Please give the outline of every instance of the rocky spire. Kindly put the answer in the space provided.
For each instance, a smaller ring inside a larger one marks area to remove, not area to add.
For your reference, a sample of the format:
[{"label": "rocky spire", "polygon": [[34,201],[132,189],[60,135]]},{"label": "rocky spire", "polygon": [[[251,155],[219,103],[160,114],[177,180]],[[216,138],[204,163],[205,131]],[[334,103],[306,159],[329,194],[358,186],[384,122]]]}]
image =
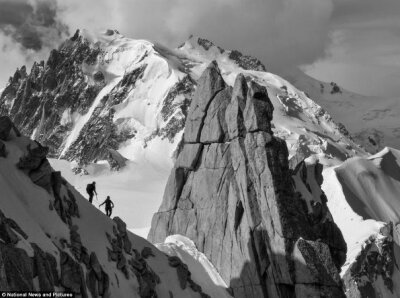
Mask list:
[{"label": "rocky spire", "polygon": [[163,241],[168,235],[181,234],[193,240],[200,251],[204,252],[230,287],[234,297],[344,297],[339,273],[340,263],[331,254],[329,245],[321,241],[307,217],[307,207],[295,192],[288,163],[288,150],[284,141],[273,136],[271,125],[273,108],[266,89],[249,78],[238,75],[233,89],[226,86],[217,65],[214,61],[203,73],[189,110],[184,135],[184,143],[168,181],[160,209],[153,217],[149,239],[154,243]]}]

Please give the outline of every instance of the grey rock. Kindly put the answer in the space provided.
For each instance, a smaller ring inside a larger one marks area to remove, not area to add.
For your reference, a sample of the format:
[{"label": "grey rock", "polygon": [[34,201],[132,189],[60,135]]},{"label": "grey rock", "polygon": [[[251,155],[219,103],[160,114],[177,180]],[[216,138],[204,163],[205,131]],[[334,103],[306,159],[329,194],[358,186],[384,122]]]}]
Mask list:
[{"label": "grey rock", "polygon": [[[340,288],[341,282],[338,270],[334,265],[331,257],[329,247],[325,243],[312,241],[308,241],[303,239],[300,239],[296,242],[293,254],[294,259],[298,261],[295,264],[295,270],[296,282],[302,284],[312,284],[326,286],[336,286]],[[319,262],[315,262],[317,258]]]},{"label": "grey rock", "polygon": [[201,154],[203,148],[203,144],[188,144],[184,147],[182,152],[180,153],[178,158],[176,162],[176,167],[179,168],[183,168],[191,170],[194,170],[195,167]]},{"label": "grey rock", "polygon": [[118,254],[117,265],[117,269],[123,270],[122,269],[127,266],[126,265],[127,263],[126,258],[123,253],[119,253],[121,254]]},{"label": "grey rock", "polygon": [[118,257],[117,253],[113,251],[108,248],[107,247],[108,259],[110,261],[117,261]]},{"label": "grey rock", "polygon": [[7,116],[1,116],[0,119],[0,140],[6,141],[10,139],[10,135],[12,128],[13,130],[14,125],[11,119]]},{"label": "grey rock", "polygon": [[181,265],[182,263],[181,259],[179,257],[175,256],[170,256],[168,257],[169,265],[173,267],[177,267]]},{"label": "grey rock", "polygon": [[130,254],[131,254],[132,246],[132,244],[127,235],[127,233],[123,238],[123,246],[125,253]]},{"label": "grey rock", "polygon": [[248,89],[246,80],[243,74],[239,74],[236,78],[233,91],[232,98],[227,108],[225,116],[228,130],[229,138],[233,139],[237,137],[244,137],[246,132],[244,125],[243,118],[243,112],[246,106],[246,101]]},{"label": "grey rock", "polygon": [[0,242],[0,272],[5,278],[0,283],[3,283],[6,287],[4,288],[13,291],[34,291],[33,280],[33,269],[32,262],[30,258],[27,253],[23,249],[12,246],[14,245],[8,244],[6,245]]},{"label": "grey rock", "polygon": [[86,275],[86,283],[90,293],[91,293],[92,297],[96,297],[95,298],[99,297],[98,287],[98,283],[97,279],[96,274],[93,269],[92,269],[88,271]]},{"label": "grey rock", "polygon": [[57,261],[54,256],[48,253],[44,253],[35,243],[31,243],[31,245],[34,250],[34,262],[33,264],[38,277],[40,290],[43,291],[54,291],[54,287],[58,285],[58,280]]},{"label": "grey rock", "polygon": [[[181,234],[193,240],[199,250],[206,255],[232,290],[234,297],[304,297],[301,293],[305,291],[300,276],[303,271],[313,275],[313,282],[317,285],[313,292],[328,297],[345,297],[331,250],[328,236],[319,243],[318,223],[310,224],[303,200],[296,195],[291,178],[286,143],[272,134],[271,127],[273,108],[266,89],[250,79],[239,75],[232,91],[222,83],[216,65],[211,65],[203,75],[190,106],[183,144],[167,184],[159,211],[153,217],[148,239],[154,243],[163,242],[168,235]],[[170,257],[169,264],[179,269],[182,286],[186,287],[188,280],[184,266],[178,258]],[[205,142],[200,158],[189,153],[194,146]],[[219,94],[232,94],[227,106],[225,100],[217,102]],[[183,160],[187,160],[190,165],[182,169]]]},{"label": "grey rock", "polygon": [[264,86],[259,85],[252,80],[249,85],[247,97],[246,104],[245,108],[243,112],[244,123],[247,131],[250,132],[259,131],[263,131],[271,133],[271,125],[270,121],[272,120],[273,110],[274,109],[272,104],[268,97],[268,94]]},{"label": "grey rock", "polygon": [[49,192],[51,192],[52,188],[52,174],[53,170],[48,160],[46,158],[41,164],[38,169],[33,170],[29,172],[29,176],[33,183],[43,188]]},{"label": "grey rock", "polygon": [[211,102],[206,112],[206,116],[203,123],[203,127],[201,132],[200,143],[219,143],[224,142],[228,140],[227,129],[227,125],[225,119],[225,112],[227,107],[230,102],[232,96],[232,92],[231,88],[227,88],[216,94],[214,99]]},{"label": "grey rock", "polygon": [[395,273],[398,269],[396,258],[396,250],[398,250],[398,246],[394,240],[393,235],[394,237],[393,223],[387,223],[381,230],[379,234],[371,236],[370,238],[363,243],[362,250],[356,258],[355,262],[351,264],[349,268],[343,277],[344,283],[347,290],[347,297],[355,298],[370,297],[378,297],[381,295],[381,291],[377,291],[374,285],[378,280],[382,281],[388,292],[393,293],[394,286],[397,281],[395,277]]},{"label": "grey rock", "polygon": [[187,143],[198,143],[200,140],[200,136],[205,117],[210,103],[217,94],[219,92],[224,89],[225,83],[220,73],[217,63],[213,61],[204,72],[199,80],[198,88],[195,92],[194,97],[189,108],[190,112],[186,121],[184,133],[184,141]]},{"label": "grey rock", "polygon": [[81,238],[79,233],[78,232],[78,226],[75,225],[70,228],[70,236],[71,250],[73,254],[77,260],[81,260],[82,246]]},{"label": "grey rock", "polygon": [[95,253],[93,251],[90,255],[90,266],[94,272],[96,276],[97,280],[101,280],[102,276],[102,269],[97,257]]},{"label": "grey rock", "polygon": [[141,252],[141,256],[145,259],[149,258],[150,256],[155,257],[155,256],[151,248],[149,247],[144,247]]},{"label": "grey rock", "polygon": [[61,277],[60,282],[63,287],[70,290],[74,293],[83,295],[83,288],[87,288],[85,286],[82,268],[81,268],[80,264],[73,260],[73,258],[63,251],[61,251],[60,254]]},{"label": "grey rock", "polygon": [[0,157],[6,158],[7,157],[7,153],[6,144],[5,146],[4,142],[0,141]]},{"label": "grey rock", "polygon": [[36,142],[36,147],[32,148],[31,144],[27,145],[28,154],[25,156],[21,157],[17,165],[18,168],[26,170],[37,170],[42,164],[46,158],[47,154],[48,154],[49,148],[47,147],[43,147],[40,143]]},{"label": "grey rock", "polygon": [[117,225],[118,232],[123,236],[126,235],[126,224],[122,219],[118,217],[114,217],[113,220]]},{"label": "grey rock", "polygon": [[181,265],[177,267],[177,273],[181,289],[186,289],[187,284],[189,276],[189,272],[187,266],[183,264],[181,264]]},{"label": "grey rock", "polygon": [[110,284],[109,277],[103,270],[101,279],[98,282],[98,289],[99,295],[103,297],[103,298],[110,297]]}]

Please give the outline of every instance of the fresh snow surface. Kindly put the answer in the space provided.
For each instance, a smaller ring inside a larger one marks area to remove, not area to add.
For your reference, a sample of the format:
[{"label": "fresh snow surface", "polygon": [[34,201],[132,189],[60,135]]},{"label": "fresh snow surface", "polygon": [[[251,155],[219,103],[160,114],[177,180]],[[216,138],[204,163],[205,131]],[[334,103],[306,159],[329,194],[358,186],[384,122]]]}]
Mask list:
[{"label": "fresh snow surface", "polygon": [[[329,112],[337,122],[343,123],[350,132],[358,139],[357,135],[365,139],[364,144],[369,149],[374,152],[378,149],[380,150],[385,146],[400,148],[400,123],[398,119],[400,112],[399,98],[365,96],[347,91],[339,86],[341,91],[337,93],[331,94],[332,86],[328,83],[322,82],[310,77],[298,69],[290,69],[282,76],[288,79],[292,84],[301,90],[306,92],[310,98]],[[370,135],[375,142],[380,142],[380,148],[378,148],[372,143],[367,142]]]},{"label": "fresh snow surface", "polygon": [[341,230],[348,246],[347,261],[343,268],[342,274],[344,274],[350,264],[355,258],[360,251],[363,244],[371,235],[377,234],[384,223],[390,221],[394,223],[394,239],[397,244],[395,253],[398,264],[400,260],[399,241],[400,230],[397,224],[400,220],[400,151],[390,148],[386,148],[372,157],[362,158],[356,157],[348,160],[339,166],[325,169],[323,174],[324,180],[322,187],[328,198],[328,206],[332,214],[334,220]]},{"label": "fresh snow surface", "polygon": [[[31,144],[32,148],[37,145],[28,138],[14,136],[12,140],[5,142],[8,153],[7,158],[0,158],[0,208],[6,217],[12,218],[28,236],[27,241],[22,238],[18,243],[18,247],[26,250],[29,256],[33,256],[33,251],[29,243],[34,242],[43,250],[59,258],[59,248],[62,249],[61,239],[70,239],[70,229],[60,218],[54,209],[49,210],[49,205],[55,198],[42,188],[34,184],[27,175],[16,167],[19,158],[27,153],[26,145]],[[117,269],[115,262],[108,261],[107,247],[108,243],[106,233],[113,235],[113,229],[116,225],[112,220],[97,210],[73,188],[68,184],[62,187],[62,195],[66,195],[66,188],[72,192],[76,199],[80,216],[79,218],[72,217],[72,224],[77,226],[83,245],[91,252],[95,252],[101,265],[109,273],[111,296],[120,298],[129,297],[139,297],[137,281],[131,276],[129,280],[125,278],[123,273]],[[161,283],[156,286],[157,297],[170,298],[170,290],[176,298],[198,298],[198,293],[191,291],[189,287],[184,290],[180,287],[176,269],[170,266],[166,255],[144,239],[128,232],[129,237],[135,249],[140,251],[145,247],[151,247],[155,256],[147,259],[148,264],[161,279]],[[197,259],[191,260],[190,255],[184,260],[191,264],[193,271],[201,273],[203,269]],[[219,283],[208,283],[210,293],[219,292]],[[208,278],[197,274],[191,278],[196,282],[197,276],[203,284]],[[214,270],[211,277],[218,281],[220,281]],[[86,274],[86,269],[83,265],[84,274]]]},{"label": "fresh snow surface", "polygon": [[202,288],[204,292],[212,297],[224,298],[233,297],[227,293],[227,286],[213,265],[204,254],[198,251],[193,241],[181,235],[173,235],[167,237],[164,243],[156,244],[156,247],[170,256],[178,256],[188,267],[192,277]]},{"label": "fresh snow surface", "polygon": [[345,264],[343,265],[341,274],[344,275],[350,264],[354,262],[355,259],[360,252],[363,244],[370,236],[378,233],[383,224],[382,222],[371,219],[365,219],[357,213],[357,211],[353,210],[343,192],[342,186],[338,180],[336,175],[335,168],[331,167],[323,171],[324,180],[322,188],[328,199],[328,207],[332,215],[334,221],[338,226],[342,233],[347,244],[347,255]]},{"label": "fresh snow surface", "polygon": [[[113,212],[113,216],[119,216],[126,222],[128,227],[134,231],[143,230],[141,235],[145,237],[145,229],[150,226],[152,216],[158,209],[162,197],[169,172],[161,168],[157,168],[150,163],[144,164],[136,164],[130,161],[125,168],[118,172],[111,172],[106,163],[102,164],[93,164],[87,168],[89,175],[76,175],[72,172],[71,165],[68,161],[63,160],[49,159],[53,168],[61,171],[63,176],[87,199],[86,185],[96,180],[96,186],[98,197],[93,200],[94,206],[96,207],[105,200],[106,196],[110,196],[115,205]],[[102,206],[102,212],[104,212],[104,206]]]}]

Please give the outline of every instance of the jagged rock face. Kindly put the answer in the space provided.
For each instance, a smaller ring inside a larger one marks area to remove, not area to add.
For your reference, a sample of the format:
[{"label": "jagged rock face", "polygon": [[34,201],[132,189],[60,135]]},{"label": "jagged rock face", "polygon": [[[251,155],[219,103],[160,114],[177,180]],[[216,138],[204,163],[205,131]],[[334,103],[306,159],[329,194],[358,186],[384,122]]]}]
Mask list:
[{"label": "jagged rock face", "polygon": [[388,294],[394,295],[393,286],[396,281],[394,277],[395,266],[398,267],[395,256],[396,246],[393,236],[394,236],[393,223],[389,223],[384,226],[377,235],[373,235],[367,240],[355,261],[350,267],[343,277],[347,291],[346,296],[352,298],[379,297],[383,294],[375,284],[381,279],[383,280],[383,285]]},{"label": "jagged rock face", "polygon": [[335,260],[325,239],[318,241],[319,236],[307,218],[307,205],[295,193],[289,169],[288,150],[284,141],[272,136],[271,125],[273,108],[265,88],[239,74],[237,78],[233,90],[225,85],[216,63],[212,63],[202,75],[188,114],[183,146],[168,181],[161,207],[153,218],[149,239],[154,243],[163,241],[168,235],[181,234],[193,240],[200,251],[204,252],[230,287],[234,297],[343,297],[338,268],[343,260]]},{"label": "jagged rock face", "polygon": [[[293,181],[296,194],[303,201],[307,207],[306,216],[309,224],[318,238],[328,245],[334,261],[335,265],[339,270],[346,260],[347,245],[340,230],[335,223],[327,205],[328,200],[325,194],[321,188],[323,181],[322,171],[323,167],[317,159],[310,162],[302,160],[291,171]],[[299,159],[294,155],[293,160]]]},{"label": "jagged rock face", "polygon": [[75,112],[83,114],[87,112],[93,101],[105,84],[104,79],[99,74],[94,81],[88,81],[82,69],[83,62],[89,65],[95,62],[100,53],[100,49],[93,46],[80,36],[76,35],[61,45],[59,50],[52,50],[46,63],[42,62],[33,64],[30,74],[26,73],[26,67],[17,70],[2,94],[0,99],[1,105],[0,114],[9,115],[16,126],[20,128],[23,135],[31,135],[36,127],[41,126],[40,134],[35,138],[50,147],[52,156],[57,154],[64,137],[64,132],[69,130],[68,124],[61,123],[62,116],[68,109],[71,114]]},{"label": "jagged rock face", "polygon": [[[186,111],[189,101],[185,98],[190,98],[196,84],[188,74],[180,73],[177,78],[168,82],[168,90],[157,98],[157,125],[142,119],[142,115],[136,116],[129,115],[119,118],[115,116],[119,105],[126,104],[141,91],[137,91],[137,84],[141,82],[148,67],[155,77],[165,75],[154,73],[154,69],[161,72],[169,70],[162,69],[154,57],[147,59],[155,50],[147,43],[129,45],[111,46],[106,42],[94,42],[78,30],[74,36],[64,42],[58,50],[52,50],[47,62],[34,63],[29,75],[24,67],[17,70],[0,97],[0,115],[8,115],[24,135],[28,135],[50,149],[49,156],[77,161],[80,167],[101,160],[107,160],[112,169],[119,169],[125,165],[126,159],[117,152],[121,144],[136,138],[145,145],[154,138],[166,139],[171,143],[175,143],[175,136],[184,128]],[[120,52],[129,52],[131,61],[120,63]],[[150,87],[146,86],[150,99],[154,101],[151,90],[159,88],[155,85]],[[152,104],[139,102],[139,109],[145,110]],[[135,61],[134,55],[143,55]],[[81,126],[79,122],[86,117]],[[70,134],[74,137],[68,141]]]}]

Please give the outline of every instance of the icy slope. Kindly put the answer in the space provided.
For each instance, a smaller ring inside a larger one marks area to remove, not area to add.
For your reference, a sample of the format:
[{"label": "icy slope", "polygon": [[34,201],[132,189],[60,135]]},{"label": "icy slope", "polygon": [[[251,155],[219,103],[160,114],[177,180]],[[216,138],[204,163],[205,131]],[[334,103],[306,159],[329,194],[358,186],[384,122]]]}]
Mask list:
[{"label": "icy slope", "polygon": [[400,259],[400,237],[398,224],[400,219],[399,213],[400,207],[400,151],[390,148],[386,148],[375,155],[368,158],[351,158],[338,167],[329,168],[324,171],[324,182],[322,187],[328,198],[328,205],[334,219],[341,230],[348,246],[347,259],[342,271],[345,281],[349,284],[358,284],[353,289],[349,286],[350,290],[373,292],[378,296],[385,297],[398,297],[400,290],[399,284],[400,278],[400,272],[398,266]]},{"label": "icy slope", "polygon": [[334,118],[338,122],[343,123],[350,132],[355,141],[363,145],[371,154],[381,150],[386,146],[390,146],[396,148],[400,148],[400,125],[398,120],[398,116],[400,112],[399,98],[370,97],[357,94],[345,90],[333,83],[328,83],[322,82],[310,77],[298,69],[289,70],[282,76],[289,80],[294,86],[307,93],[311,99],[328,111]]},{"label": "icy slope", "polygon": [[[6,285],[4,279],[0,282],[2,290],[60,290],[69,289],[86,297],[151,297],[156,293],[158,297],[200,297],[201,289],[192,290],[197,284],[195,278],[208,278],[197,275],[192,278],[182,276],[169,258],[150,243],[126,230],[124,223],[119,219],[111,220],[92,206],[66,181],[49,167],[45,157],[46,149],[25,137],[18,137],[15,131],[4,134],[4,116],[0,120],[0,138],[7,141],[0,141],[1,150],[0,165],[0,208],[1,212],[0,247],[3,272],[7,278]],[[23,259],[30,257],[35,260],[32,266]],[[215,291],[209,283],[204,293]],[[51,266],[54,270],[48,271]]]}]

